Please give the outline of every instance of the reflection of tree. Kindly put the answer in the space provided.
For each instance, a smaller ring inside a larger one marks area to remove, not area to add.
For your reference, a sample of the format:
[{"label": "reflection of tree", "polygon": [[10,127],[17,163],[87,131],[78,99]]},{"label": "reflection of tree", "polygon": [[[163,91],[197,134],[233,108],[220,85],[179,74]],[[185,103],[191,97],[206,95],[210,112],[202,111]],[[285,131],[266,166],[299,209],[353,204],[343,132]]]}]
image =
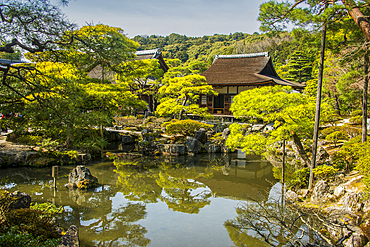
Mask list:
[{"label": "reflection of tree", "polygon": [[127,205],[116,210],[111,210],[111,213],[100,215],[100,217],[94,219],[94,222],[87,227],[82,229],[84,230],[80,233],[86,236],[94,236],[92,240],[96,246],[146,246],[150,244],[150,240],[144,236],[148,232],[143,226],[133,223],[146,217],[145,205],[128,203]]},{"label": "reflection of tree", "polygon": [[210,204],[209,198],[212,196],[211,191],[207,191],[203,190],[198,193],[192,193],[192,191],[201,188],[205,188],[204,184],[194,181],[198,178],[203,177],[209,177],[213,174],[211,170],[207,168],[207,172],[203,173],[198,171],[194,168],[185,167],[179,168],[180,167],[170,168],[163,165],[163,170],[159,174],[157,181],[158,185],[163,188],[166,193],[167,194],[162,196],[162,200],[165,201],[169,208],[173,209],[174,211],[178,211],[186,213],[196,214],[200,212],[198,211],[205,206]]},{"label": "reflection of tree", "polygon": [[[194,167],[188,167],[180,165],[172,165],[168,163],[159,163],[157,168],[147,169],[139,162],[134,162],[114,161],[117,168],[115,171],[119,176],[117,180],[117,186],[121,192],[125,195],[127,199],[141,201],[148,203],[156,203],[159,198],[166,203],[168,207],[176,211],[187,213],[199,213],[199,210],[210,203],[208,199],[212,196],[211,191],[205,191],[205,185],[195,181],[200,177],[211,177],[216,168]],[[198,193],[195,190],[202,188]],[[166,194],[162,193],[163,190]]]},{"label": "reflection of tree", "polygon": [[128,166],[128,162],[114,162],[117,168],[114,172],[116,172],[119,176],[117,180],[117,186],[121,192],[125,195],[127,199],[135,201],[142,201],[146,203],[156,203],[161,194],[162,189],[157,183],[155,178],[156,176],[155,174],[149,171],[142,171],[142,169],[137,166],[137,162]]},{"label": "reflection of tree", "polygon": [[[237,208],[237,215],[236,219],[226,221],[224,224],[229,233],[230,237],[237,246],[249,246],[252,242],[254,246],[280,246],[298,246],[302,247],[317,246],[342,246],[342,242],[353,234],[353,226],[347,222],[342,224],[337,222],[334,215],[321,215],[318,209],[308,209],[300,208],[296,205],[287,203],[283,206],[276,202],[249,202]],[[328,234],[330,231],[337,233],[333,235]]]}]

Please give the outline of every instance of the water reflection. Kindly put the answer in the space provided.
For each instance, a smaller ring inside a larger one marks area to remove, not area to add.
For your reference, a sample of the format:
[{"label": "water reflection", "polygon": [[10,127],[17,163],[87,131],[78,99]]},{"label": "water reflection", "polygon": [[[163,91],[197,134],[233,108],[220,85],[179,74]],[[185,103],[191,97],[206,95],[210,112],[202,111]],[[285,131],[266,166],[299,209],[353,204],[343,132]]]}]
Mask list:
[{"label": "water reflection", "polygon": [[[48,201],[65,206],[65,212],[59,222],[64,227],[73,224],[79,227],[81,246],[230,246],[234,241],[235,234],[228,234],[231,230],[224,227],[223,222],[236,216],[235,207],[239,202],[252,198],[258,200],[267,200],[267,193],[272,185],[273,178],[271,165],[257,157],[242,158],[236,154],[208,154],[191,157],[186,156],[178,157],[149,157],[125,156],[113,162],[99,162],[89,166],[91,173],[97,177],[101,186],[92,190],[85,191],[69,190],[64,187],[68,180],[67,175],[73,167],[64,166],[59,168],[59,177],[57,181],[57,191],[53,190],[51,175],[49,169],[6,169],[0,176],[0,181],[4,181],[1,186],[4,190],[5,186],[12,191],[17,190],[24,191],[30,194],[33,201]],[[241,236],[236,238],[246,238]]]}]

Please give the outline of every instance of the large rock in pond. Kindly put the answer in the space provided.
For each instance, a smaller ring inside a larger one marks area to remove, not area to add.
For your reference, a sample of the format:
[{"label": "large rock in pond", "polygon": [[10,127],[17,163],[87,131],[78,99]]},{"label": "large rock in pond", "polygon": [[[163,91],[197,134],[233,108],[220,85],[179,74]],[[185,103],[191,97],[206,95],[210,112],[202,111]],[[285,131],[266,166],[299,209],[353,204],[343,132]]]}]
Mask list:
[{"label": "large rock in pond", "polygon": [[200,141],[194,138],[187,136],[186,139],[185,144],[187,152],[190,153],[194,154],[202,152],[201,151],[201,145]]},{"label": "large rock in pond", "polygon": [[159,152],[160,152],[164,155],[170,155],[177,156],[184,155],[185,153],[185,145],[179,144],[161,144],[159,145],[158,146]]},{"label": "large rock in pond", "polygon": [[58,246],[59,247],[77,247],[79,246],[78,229],[76,226],[72,225],[71,225],[64,236],[62,236],[62,239]]},{"label": "large rock in pond", "polygon": [[69,175],[69,180],[67,186],[67,187],[72,188],[87,189],[93,187],[94,187],[98,184],[98,180],[95,176],[91,175],[91,173],[89,169],[83,166],[77,166]]},{"label": "large rock in pond", "polygon": [[194,138],[198,140],[199,141],[204,144],[205,143],[207,142],[207,130],[203,128],[199,129],[199,130],[195,132],[195,134]]}]

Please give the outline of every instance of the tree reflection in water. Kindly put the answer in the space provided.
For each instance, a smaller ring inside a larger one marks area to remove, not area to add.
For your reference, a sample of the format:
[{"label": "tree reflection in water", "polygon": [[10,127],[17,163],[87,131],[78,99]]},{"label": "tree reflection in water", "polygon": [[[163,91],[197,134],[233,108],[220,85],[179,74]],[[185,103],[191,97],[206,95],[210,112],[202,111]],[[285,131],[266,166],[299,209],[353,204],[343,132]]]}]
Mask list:
[{"label": "tree reflection in water", "polygon": [[335,229],[339,232],[350,232],[350,228],[344,224],[342,225],[336,223],[331,219],[329,215],[322,215],[318,209],[306,209],[290,203],[285,202],[283,206],[279,202],[275,201],[259,202],[252,201],[241,205],[236,209],[237,217],[233,220],[229,220],[224,223],[225,228],[227,229],[230,237],[237,246],[252,246],[251,243],[255,246],[296,246],[300,247],[323,246],[341,246],[345,236],[338,235],[333,237],[328,233],[328,229]]},{"label": "tree reflection in water", "polygon": [[[120,161],[116,160],[114,163],[117,168],[115,172],[119,174],[117,181],[117,186],[127,199],[131,200],[142,201],[146,203],[155,203],[159,200],[165,202],[171,210],[192,214],[198,214],[200,209],[211,203],[209,199],[212,195],[211,191],[205,191],[206,186],[195,179],[212,177],[213,173],[213,168],[204,168],[202,169],[178,164],[173,165],[162,162],[154,169],[147,168],[140,162],[134,162]],[[195,191],[199,188],[204,188],[199,192]]]},{"label": "tree reflection in water", "polygon": [[[144,236],[148,232],[141,224],[134,223],[146,217],[146,205],[139,203],[127,203],[114,208],[112,205],[114,196],[118,193],[108,188],[104,188],[103,186],[102,191],[93,192],[90,194],[87,192],[76,190],[70,190],[74,194],[69,193],[70,198],[75,198],[78,205],[70,205],[71,209],[65,213],[64,218],[72,223],[76,224],[76,218],[78,223],[79,221],[80,236],[88,236],[88,243],[85,239],[81,241],[83,246],[147,246],[150,244],[150,240]],[[86,201],[84,196],[85,192],[88,199]],[[82,226],[89,226],[87,227],[80,227]]]}]

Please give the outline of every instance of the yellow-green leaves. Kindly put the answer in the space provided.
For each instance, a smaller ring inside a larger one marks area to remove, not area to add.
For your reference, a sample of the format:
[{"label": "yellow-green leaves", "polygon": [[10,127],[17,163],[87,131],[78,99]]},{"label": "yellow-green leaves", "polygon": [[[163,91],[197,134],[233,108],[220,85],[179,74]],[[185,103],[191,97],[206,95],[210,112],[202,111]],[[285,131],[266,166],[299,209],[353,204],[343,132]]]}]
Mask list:
[{"label": "yellow-green leaves", "polygon": [[[234,124],[230,127],[231,133],[226,144],[233,148],[240,147],[246,151],[251,150],[257,153],[263,153],[266,144],[274,142],[274,141],[291,139],[294,134],[302,138],[312,138],[315,114],[316,99],[307,95],[294,91],[291,87],[275,86],[263,87],[245,91],[234,97],[234,102],[231,106],[231,110],[236,118],[243,118],[250,122],[260,122],[272,125],[273,129],[261,135],[262,129],[259,131],[248,129],[249,125]],[[327,122],[331,120],[334,115],[333,109],[327,102],[323,102],[321,112],[321,122]]]},{"label": "yellow-green leaves", "polygon": [[199,95],[217,95],[218,93],[213,90],[212,86],[208,85],[206,81],[205,77],[198,75],[188,75],[183,77],[177,77],[170,79],[166,85],[162,86],[159,90],[159,102],[161,102],[157,109],[156,113],[160,116],[165,116],[175,114],[179,116],[179,119],[181,119],[183,113],[196,114],[200,115],[205,116],[207,109],[205,108],[200,108],[197,102]]}]

